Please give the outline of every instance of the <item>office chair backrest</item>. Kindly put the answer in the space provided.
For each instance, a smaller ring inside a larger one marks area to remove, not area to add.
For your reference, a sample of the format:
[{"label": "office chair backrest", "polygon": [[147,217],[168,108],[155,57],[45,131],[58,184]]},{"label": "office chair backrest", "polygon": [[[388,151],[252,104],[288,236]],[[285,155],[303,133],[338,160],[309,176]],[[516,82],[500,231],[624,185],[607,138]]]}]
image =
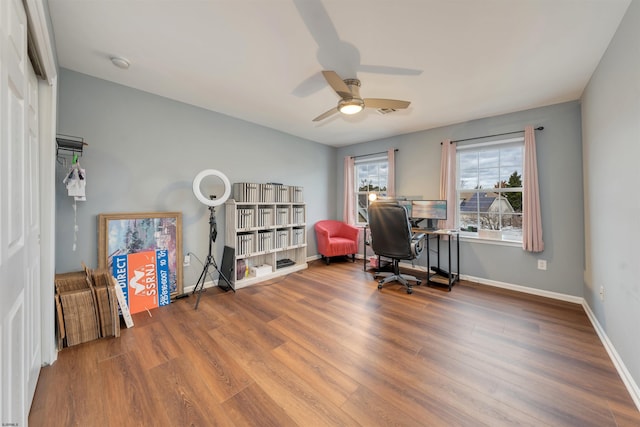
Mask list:
[{"label": "office chair backrest", "polygon": [[399,259],[412,259],[411,241],[412,233],[406,209],[402,206],[394,202],[375,202],[370,205],[368,209],[369,226],[371,233],[371,243],[374,253],[381,256]]}]

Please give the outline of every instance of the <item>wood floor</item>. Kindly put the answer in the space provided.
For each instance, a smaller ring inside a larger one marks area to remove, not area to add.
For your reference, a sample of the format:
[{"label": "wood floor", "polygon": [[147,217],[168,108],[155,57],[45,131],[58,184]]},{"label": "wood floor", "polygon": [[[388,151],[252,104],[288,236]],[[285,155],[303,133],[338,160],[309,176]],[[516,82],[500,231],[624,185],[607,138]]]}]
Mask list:
[{"label": "wood floor", "polygon": [[193,295],[148,313],[134,315],[135,328],[123,330],[120,338],[100,340],[62,350],[56,363],[42,369],[29,418],[30,426],[512,426],[640,426],[640,415],[581,306],[465,282],[456,285],[452,292],[420,285],[410,296],[398,285],[390,284],[380,291],[369,273],[362,271],[362,263],[314,261],[305,271],[230,293],[212,289],[203,294],[197,312]]}]

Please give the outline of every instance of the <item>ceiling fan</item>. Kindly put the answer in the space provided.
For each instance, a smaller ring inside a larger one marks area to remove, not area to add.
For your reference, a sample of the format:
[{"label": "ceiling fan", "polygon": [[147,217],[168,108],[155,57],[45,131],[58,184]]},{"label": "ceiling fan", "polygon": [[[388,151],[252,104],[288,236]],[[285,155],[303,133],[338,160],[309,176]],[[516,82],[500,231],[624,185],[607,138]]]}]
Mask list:
[{"label": "ceiling fan", "polygon": [[335,71],[322,71],[322,73],[329,84],[340,97],[337,106],[325,112],[312,120],[315,121],[320,121],[338,112],[348,115],[356,114],[360,112],[365,108],[372,108],[384,110],[390,110],[405,109],[410,105],[410,101],[374,98],[360,98],[359,89],[361,84],[359,79],[341,79]]}]

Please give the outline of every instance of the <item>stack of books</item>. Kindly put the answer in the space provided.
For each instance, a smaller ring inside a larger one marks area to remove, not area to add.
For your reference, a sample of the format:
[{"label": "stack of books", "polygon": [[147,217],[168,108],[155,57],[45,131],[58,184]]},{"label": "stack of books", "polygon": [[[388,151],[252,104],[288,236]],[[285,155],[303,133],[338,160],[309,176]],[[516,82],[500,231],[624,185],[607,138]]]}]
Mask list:
[{"label": "stack of books", "polygon": [[258,249],[257,247],[258,252],[267,252],[272,250],[272,246],[274,233],[272,230],[262,230],[258,232],[258,241],[257,239]]},{"label": "stack of books", "polygon": [[234,199],[239,202],[259,202],[259,185],[254,183],[233,183],[233,191]]},{"label": "stack of books", "polygon": [[237,234],[237,243],[236,250],[238,255],[244,255],[253,252],[253,234]]},{"label": "stack of books", "polygon": [[250,208],[241,208],[237,210],[237,229],[251,229],[254,225],[254,221],[253,216],[254,210]]}]

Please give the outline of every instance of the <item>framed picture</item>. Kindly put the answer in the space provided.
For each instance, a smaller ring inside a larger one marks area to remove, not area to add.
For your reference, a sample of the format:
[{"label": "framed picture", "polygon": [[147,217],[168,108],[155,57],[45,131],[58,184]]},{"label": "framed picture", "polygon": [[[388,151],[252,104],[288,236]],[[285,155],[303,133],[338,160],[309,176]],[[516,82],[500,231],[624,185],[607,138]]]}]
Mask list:
[{"label": "framed picture", "polygon": [[122,289],[129,306],[130,312],[134,313],[169,304],[171,295],[183,293],[182,244],[182,214],[178,212],[145,212],[143,213],[118,213],[98,215],[99,240],[98,245],[98,265],[111,271]]}]

